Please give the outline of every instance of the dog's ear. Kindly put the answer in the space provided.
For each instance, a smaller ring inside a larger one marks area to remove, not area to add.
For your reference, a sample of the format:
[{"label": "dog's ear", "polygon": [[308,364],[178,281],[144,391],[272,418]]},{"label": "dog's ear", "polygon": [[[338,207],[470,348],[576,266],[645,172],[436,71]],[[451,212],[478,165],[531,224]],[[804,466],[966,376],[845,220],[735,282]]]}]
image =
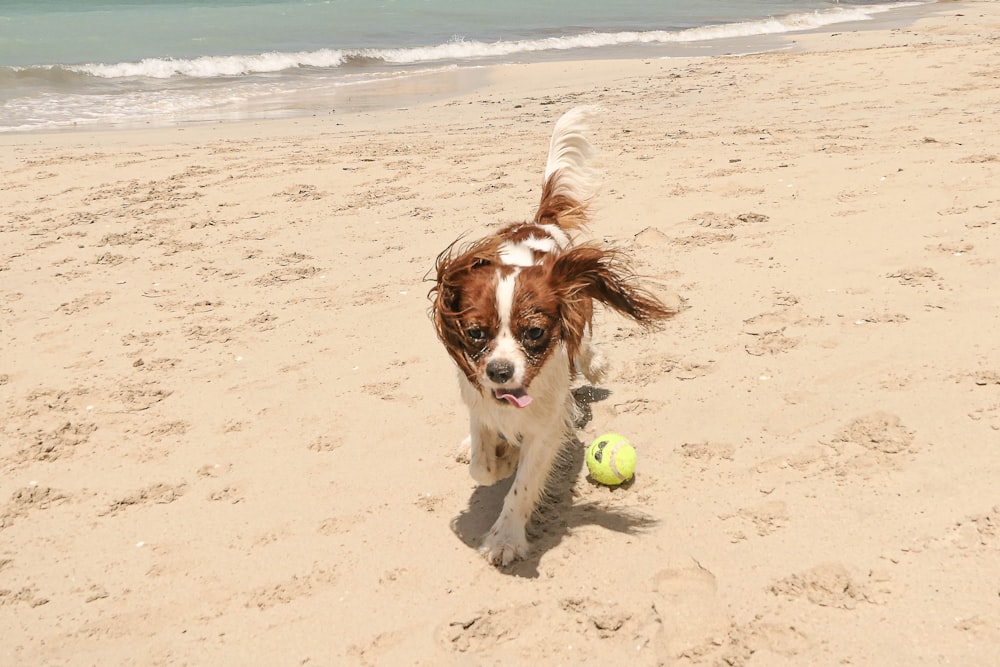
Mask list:
[{"label": "dog's ear", "polygon": [[436,282],[428,295],[432,302],[431,316],[438,338],[461,371],[472,381],[475,373],[464,353],[464,335],[461,328],[460,314],[461,308],[460,283],[457,276],[458,266],[450,248],[438,256],[435,266],[437,274]]},{"label": "dog's ear", "polygon": [[551,285],[560,294],[562,313],[563,336],[572,359],[578,349],[586,327],[590,324],[592,317],[592,301],[595,300],[630,318],[645,328],[653,328],[660,322],[673,316],[675,312],[666,306],[656,297],[638,284],[638,278],[618,251],[589,244],[575,247],[563,253],[554,260],[551,270]]},{"label": "dog's ear", "polygon": [[478,243],[459,248],[455,242],[439,254],[435,262],[436,280],[428,295],[432,302],[431,315],[437,335],[459,368],[474,385],[478,384],[475,368],[466,353],[466,334],[462,326],[462,318],[466,313],[463,304],[463,289],[469,288],[473,274],[477,271],[494,263],[495,243]]}]

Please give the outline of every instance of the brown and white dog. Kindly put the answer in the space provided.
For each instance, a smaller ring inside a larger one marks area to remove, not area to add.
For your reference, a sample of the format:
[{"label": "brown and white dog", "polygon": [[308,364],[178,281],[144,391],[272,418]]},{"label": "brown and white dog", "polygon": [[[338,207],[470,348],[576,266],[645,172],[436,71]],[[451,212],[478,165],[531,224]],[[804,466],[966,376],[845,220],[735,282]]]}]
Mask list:
[{"label": "brown and white dog", "polygon": [[462,446],[468,449],[471,475],[478,484],[490,485],[517,472],[500,514],[482,543],[481,551],[493,564],[504,565],[527,555],[526,528],[562,446],[571,440],[576,406],[570,387],[577,371],[594,385],[601,380],[606,365],[590,336],[594,301],[598,301],[648,328],[674,313],[639,285],[618,250],[594,243],[574,244],[571,236],[588,224],[588,207],[598,187],[598,174],[588,162],[594,151],[584,135],[587,107],[570,110],[556,122],[551,140],[540,204],[533,221],[512,225],[487,238],[458,248],[454,243],[436,261],[437,283],[431,291],[433,319],[438,336],[457,365],[462,396],[469,409],[470,431]]}]

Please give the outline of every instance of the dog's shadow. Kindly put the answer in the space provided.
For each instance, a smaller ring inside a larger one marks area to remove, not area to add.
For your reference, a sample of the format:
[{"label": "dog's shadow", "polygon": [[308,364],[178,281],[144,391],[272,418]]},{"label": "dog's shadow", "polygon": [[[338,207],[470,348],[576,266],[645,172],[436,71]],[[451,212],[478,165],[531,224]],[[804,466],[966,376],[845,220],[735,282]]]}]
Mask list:
[{"label": "dog's shadow", "polygon": [[[539,577],[538,565],[542,556],[560,543],[564,536],[577,527],[585,525],[597,525],[616,533],[635,534],[651,528],[657,521],[651,517],[641,513],[608,509],[600,503],[573,504],[573,488],[583,467],[585,452],[585,446],[575,437],[565,443],[558,461],[547,482],[544,500],[540,502],[529,525],[528,535],[531,542],[528,557],[498,570],[508,574],[529,578]],[[497,518],[504,499],[513,482],[513,475],[493,485],[477,487],[470,497],[467,508],[452,520],[451,527],[456,536],[470,548],[478,550],[484,536]],[[592,418],[590,404],[607,398],[611,392],[595,387],[585,386],[573,391],[579,410],[579,418],[575,424],[578,429],[584,427]],[[629,488],[635,478],[615,490]]]}]

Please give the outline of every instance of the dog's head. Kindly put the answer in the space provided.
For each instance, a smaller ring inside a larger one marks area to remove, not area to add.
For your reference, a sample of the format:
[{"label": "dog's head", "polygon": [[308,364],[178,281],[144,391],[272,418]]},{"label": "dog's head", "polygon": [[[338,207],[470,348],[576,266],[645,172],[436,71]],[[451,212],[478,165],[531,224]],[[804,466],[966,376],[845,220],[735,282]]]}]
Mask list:
[{"label": "dog's head", "polygon": [[570,234],[585,228],[589,221],[589,209],[600,180],[598,172],[588,163],[595,151],[584,135],[589,109],[579,107],[561,116],[553,130],[539,205],[533,221],[503,229],[495,235],[460,249],[453,244],[439,256],[436,264],[437,282],[432,290],[433,318],[439,337],[468,381],[485,395],[507,405],[523,408],[532,403],[533,382],[553,355],[566,355],[571,374],[593,314],[594,300],[604,304],[648,327],[674,313],[638,285],[633,274],[617,251],[594,245],[571,246]]},{"label": "dog's head", "polygon": [[590,244],[563,250],[561,240],[552,236],[551,229],[531,224],[508,229],[499,235],[463,248],[448,248],[436,262],[437,282],[431,293],[432,313],[438,336],[468,381],[485,395],[517,408],[527,407],[532,401],[532,382],[553,354],[566,354],[572,367],[592,318],[595,299],[648,327],[673,314],[657,299],[635,284],[634,276],[617,252]]}]

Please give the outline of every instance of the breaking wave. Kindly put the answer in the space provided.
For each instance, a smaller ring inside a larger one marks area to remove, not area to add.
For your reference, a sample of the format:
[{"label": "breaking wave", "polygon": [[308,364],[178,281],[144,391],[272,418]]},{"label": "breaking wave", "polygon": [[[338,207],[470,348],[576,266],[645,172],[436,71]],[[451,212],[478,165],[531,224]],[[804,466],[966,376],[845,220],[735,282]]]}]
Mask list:
[{"label": "breaking wave", "polygon": [[167,79],[177,77],[202,78],[222,78],[282,72],[303,68],[334,68],[369,64],[406,65],[447,61],[466,61],[548,51],[560,51],[618,46],[699,42],[804,31],[839,23],[868,20],[875,14],[922,3],[916,1],[873,6],[849,7],[751,21],[714,25],[678,30],[595,32],[541,38],[487,42],[456,38],[443,44],[401,48],[355,49],[323,49],[305,52],[274,52],[246,55],[204,56],[187,59],[149,58],[134,62],[36,67],[17,71],[20,76],[48,77],[64,79],[74,73],[104,79],[133,78]]}]

